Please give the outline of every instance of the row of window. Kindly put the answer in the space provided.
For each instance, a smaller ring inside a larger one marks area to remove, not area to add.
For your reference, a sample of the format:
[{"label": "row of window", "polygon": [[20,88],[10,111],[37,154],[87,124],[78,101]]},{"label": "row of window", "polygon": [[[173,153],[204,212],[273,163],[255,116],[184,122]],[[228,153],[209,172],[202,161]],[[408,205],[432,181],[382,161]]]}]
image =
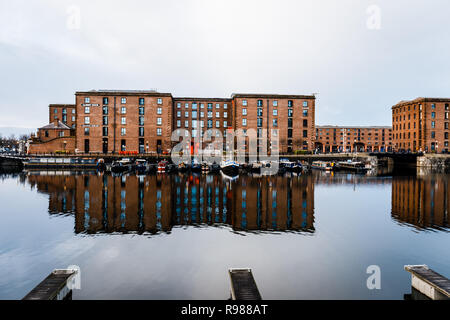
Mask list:
[{"label": "row of window", "polygon": [[[108,136],[108,127],[103,127],[102,130],[102,135],[104,136]],[[90,134],[90,128],[85,126],[84,131],[85,136],[89,136]],[[120,131],[121,136],[126,136],[127,129],[122,127]],[[156,132],[157,136],[161,136],[162,134],[162,128],[156,128]],[[139,136],[144,136],[144,129],[143,127],[139,127]]]},{"label": "row of window", "polygon": [[[192,118],[197,118],[198,114],[197,111],[192,111],[191,114],[192,114]],[[210,118],[214,117],[213,116],[213,112],[212,111],[208,111],[207,113],[207,117]],[[184,116],[185,118],[189,118],[189,111],[185,111],[185,115]],[[218,111],[216,111],[215,117],[218,118],[220,118],[220,112]],[[202,111],[200,111],[200,118],[204,118],[204,112]],[[223,117],[226,118],[228,117],[228,113],[227,112],[223,112]],[[180,118],[181,116],[181,111],[177,111],[177,117]]]},{"label": "row of window", "polygon": [[[65,108],[62,109],[62,114],[67,114],[67,109]],[[54,108],[54,114],[57,114],[58,113],[58,109],[56,108]],[[74,114],[76,113],[76,110],[75,109],[71,109],[71,113]]]},{"label": "row of window", "polygon": [[[103,103],[103,105],[108,105],[109,101],[109,98],[107,97],[103,97],[102,101]],[[91,102],[90,97],[85,97],[84,99],[84,103],[86,104],[90,104]],[[139,105],[144,105],[145,103],[145,99],[143,98],[139,98]],[[127,98],[123,97],[121,99],[121,104],[126,104],[127,102]],[[163,102],[162,98],[157,98],[157,104],[162,104]]]},{"label": "row of window", "polygon": [[[191,103],[191,107],[193,110],[197,110],[198,108],[198,104],[194,102],[195,103]],[[213,108],[213,103],[207,103],[207,108],[208,110],[212,110]],[[189,103],[184,103],[184,105],[185,109],[189,109],[190,105]],[[220,109],[221,106],[220,103],[216,103],[215,106],[216,109]],[[204,109],[205,108],[205,104],[204,103],[200,103],[200,109]],[[178,102],[177,105],[177,109],[179,109],[182,107],[182,103]],[[227,109],[228,108],[228,104],[226,103],[223,104],[223,109]]]},{"label": "row of window", "polygon": [[[404,108],[397,108],[393,109],[393,113],[396,114],[401,113],[399,112],[404,112],[406,111],[406,107],[402,107]],[[447,102],[445,105],[445,110],[450,110],[449,104]],[[431,104],[431,108],[432,110],[436,109],[436,104]],[[422,106],[420,103],[419,108],[420,112],[422,110]],[[409,112],[411,110],[411,106],[409,105],[407,109],[408,109]],[[413,110],[416,110],[416,105],[414,105],[413,108]]]},{"label": "row of window", "polygon": [[[258,107],[262,107],[263,105],[263,100],[257,100],[257,105]],[[278,100],[273,100],[272,102],[272,106],[275,107],[279,106],[278,105]],[[293,107],[293,102],[292,100],[288,100],[288,107]],[[246,100],[242,100],[242,104],[243,106],[247,106],[248,105],[248,101]],[[308,107],[308,101],[303,101],[303,107]]]},{"label": "row of window", "polygon": [[[198,124],[197,120],[191,120],[191,127],[193,128],[197,128],[197,124]],[[213,120],[207,120],[207,128],[212,128],[213,126]],[[215,122],[215,126],[216,128],[220,128],[221,126],[221,121],[217,120]],[[185,128],[189,128],[189,121],[187,120],[184,121],[184,126]],[[199,123],[201,128],[204,128],[205,122],[202,120],[200,120]],[[228,123],[227,121],[223,121],[223,127],[227,129]],[[180,128],[181,128],[181,120],[177,120],[177,127]]]}]

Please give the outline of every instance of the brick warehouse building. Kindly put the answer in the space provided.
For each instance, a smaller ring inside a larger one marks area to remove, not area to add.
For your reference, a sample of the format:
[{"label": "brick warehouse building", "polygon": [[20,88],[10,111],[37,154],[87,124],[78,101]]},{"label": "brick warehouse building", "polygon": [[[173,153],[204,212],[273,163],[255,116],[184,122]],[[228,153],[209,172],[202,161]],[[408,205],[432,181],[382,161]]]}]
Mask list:
[{"label": "brick warehouse building", "polygon": [[333,126],[316,126],[315,146],[314,149],[321,153],[338,152],[376,152],[390,152],[393,148],[393,137],[392,128],[387,126],[361,126],[355,127]]},{"label": "brick warehouse building", "polygon": [[402,101],[392,107],[392,117],[393,129],[394,149],[399,151],[402,150],[433,152],[439,152],[443,151],[448,152],[449,148],[449,109],[450,99],[446,98],[419,98],[409,101]]}]

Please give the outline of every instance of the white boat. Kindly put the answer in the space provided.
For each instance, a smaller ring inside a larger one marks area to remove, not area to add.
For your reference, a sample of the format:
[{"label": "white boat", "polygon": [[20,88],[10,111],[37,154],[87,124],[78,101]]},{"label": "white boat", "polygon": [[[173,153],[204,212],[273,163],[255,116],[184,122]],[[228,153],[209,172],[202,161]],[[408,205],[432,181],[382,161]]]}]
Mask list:
[{"label": "white boat", "polygon": [[239,174],[239,164],[236,162],[232,160],[226,160],[221,162],[221,166],[220,166],[223,173],[229,176],[235,176]]}]

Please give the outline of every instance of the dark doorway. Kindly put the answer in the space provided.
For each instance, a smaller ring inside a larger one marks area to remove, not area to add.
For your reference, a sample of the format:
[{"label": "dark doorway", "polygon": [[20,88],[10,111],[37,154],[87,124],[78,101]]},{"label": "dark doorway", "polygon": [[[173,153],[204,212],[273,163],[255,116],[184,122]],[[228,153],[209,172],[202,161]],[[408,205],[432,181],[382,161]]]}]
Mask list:
[{"label": "dark doorway", "polygon": [[85,153],[89,153],[90,152],[90,148],[89,139],[85,139],[84,142],[84,147]]},{"label": "dark doorway", "polygon": [[103,138],[102,151],[104,154],[108,153],[108,138]]},{"label": "dark doorway", "polygon": [[157,140],[157,144],[156,149],[158,154],[161,154],[162,152],[162,140]]}]

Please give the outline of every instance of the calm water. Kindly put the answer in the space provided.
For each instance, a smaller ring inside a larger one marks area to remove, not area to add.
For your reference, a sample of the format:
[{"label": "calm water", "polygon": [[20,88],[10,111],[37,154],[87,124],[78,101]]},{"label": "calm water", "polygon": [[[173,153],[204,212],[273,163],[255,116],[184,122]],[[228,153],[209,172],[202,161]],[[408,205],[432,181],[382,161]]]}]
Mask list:
[{"label": "calm water", "polygon": [[[448,219],[450,176],[445,174],[422,174],[411,176],[363,176],[314,172],[308,175],[285,177],[263,177],[242,176],[233,181],[224,180],[221,175],[113,176],[93,173],[77,174],[70,172],[26,172],[0,175],[0,299],[20,299],[54,269],[77,264],[81,269],[81,290],[74,291],[73,299],[227,299],[229,295],[228,267],[251,267],[264,299],[403,299],[403,295],[411,291],[409,274],[402,269],[405,264],[427,264],[440,273],[450,277],[450,239]],[[377,264],[381,269],[381,290],[368,290],[366,286],[366,267]]]}]

